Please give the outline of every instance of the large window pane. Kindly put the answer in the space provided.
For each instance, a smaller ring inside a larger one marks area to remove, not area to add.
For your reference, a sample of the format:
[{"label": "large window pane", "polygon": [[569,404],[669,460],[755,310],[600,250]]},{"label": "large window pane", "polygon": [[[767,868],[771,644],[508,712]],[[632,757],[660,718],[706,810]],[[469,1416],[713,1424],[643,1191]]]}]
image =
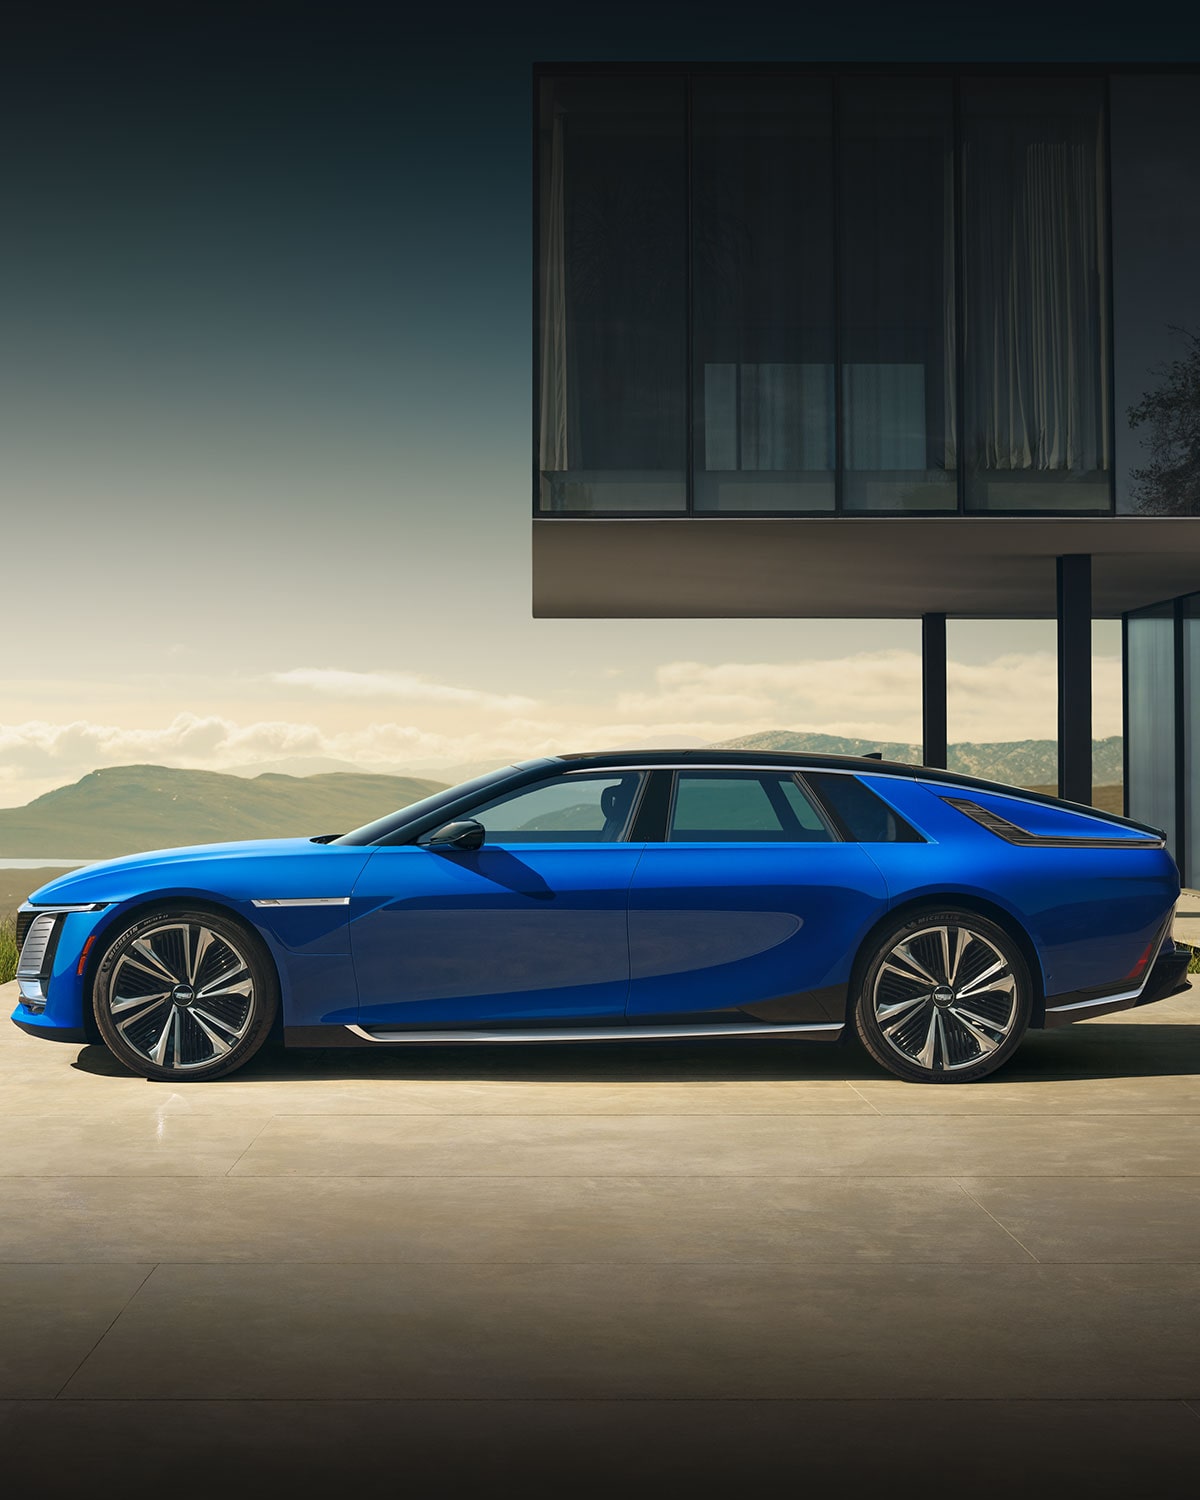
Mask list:
[{"label": "large window pane", "polygon": [[966,79],[963,85],[964,163],[965,421],[963,453],[968,508],[980,510],[1102,510],[1111,507],[1110,436],[1108,429],[1108,346],[1102,83],[1097,79]]},{"label": "large window pane", "polygon": [[1176,823],[1175,774],[1175,702],[1174,679],[1175,645],[1173,605],[1167,604],[1129,615],[1127,629],[1128,709],[1126,731],[1128,738],[1128,804],[1130,816],[1165,830],[1174,853]]},{"label": "large window pane", "polygon": [[957,504],[955,449],[953,151],[953,94],[949,79],[863,80],[845,81],[839,97],[840,159],[844,507],[849,510],[954,510]]},{"label": "large window pane", "polygon": [[686,165],[684,84],[679,79],[613,79],[556,79],[543,84],[540,117],[539,371],[538,454],[540,509],[552,511],[668,511],[686,508]]},{"label": "large window pane", "polygon": [[828,79],[695,79],[693,94],[694,507],[704,511],[832,510],[834,502],[832,87]]}]

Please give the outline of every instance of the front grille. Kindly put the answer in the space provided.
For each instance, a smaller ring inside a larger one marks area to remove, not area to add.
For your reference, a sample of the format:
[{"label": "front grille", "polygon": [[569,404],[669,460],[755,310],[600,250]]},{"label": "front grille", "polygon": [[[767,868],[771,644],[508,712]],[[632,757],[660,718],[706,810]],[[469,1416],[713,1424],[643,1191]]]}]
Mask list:
[{"label": "front grille", "polygon": [[54,941],[58,922],[56,914],[34,912],[20,949],[17,970],[17,978],[32,979],[44,978],[53,958]]},{"label": "front grille", "polygon": [[20,910],[16,917],[15,940],[18,953],[21,949],[29,929],[38,913],[34,910]]}]

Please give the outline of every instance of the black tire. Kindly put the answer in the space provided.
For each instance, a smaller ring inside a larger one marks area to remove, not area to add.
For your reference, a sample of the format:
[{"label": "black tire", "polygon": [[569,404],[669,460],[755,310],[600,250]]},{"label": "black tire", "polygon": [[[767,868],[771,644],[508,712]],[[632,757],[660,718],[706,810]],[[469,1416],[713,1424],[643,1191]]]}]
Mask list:
[{"label": "black tire", "polygon": [[968,1083],[987,1076],[1007,1062],[1021,1043],[1032,1013],[1033,985],[1020,947],[1003,927],[973,911],[947,907],[911,915],[882,932],[856,967],[854,1023],[857,1034],[876,1063],[903,1080],[927,1083]]},{"label": "black tire", "polygon": [[232,917],[209,911],[166,906],[144,914],[115,935],[100,960],[92,987],[94,1016],[106,1045],[123,1065],[144,1078],[176,1082],[201,1081],[228,1075],[248,1061],[267,1039],[279,1006],[279,985],[274,966],[260,938]]}]

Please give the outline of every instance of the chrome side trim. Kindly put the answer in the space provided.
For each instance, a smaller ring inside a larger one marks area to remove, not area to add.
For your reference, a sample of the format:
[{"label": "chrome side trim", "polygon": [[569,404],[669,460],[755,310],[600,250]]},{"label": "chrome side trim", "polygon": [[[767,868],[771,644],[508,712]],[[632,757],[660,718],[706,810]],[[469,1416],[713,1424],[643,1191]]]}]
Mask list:
[{"label": "chrome side trim", "polygon": [[349,906],[350,896],[344,897],[282,898],[266,898],[252,899],[251,904],[257,908],[312,907],[329,906]]},{"label": "chrome side trim", "polygon": [[827,1023],[796,1025],[750,1022],[746,1023],[704,1024],[676,1026],[631,1026],[478,1030],[398,1030],[373,1032],[352,1023],[345,1028],[370,1043],[443,1043],[470,1042],[474,1043],[655,1040],[700,1037],[799,1035],[818,1033],[841,1032],[843,1023]]},{"label": "chrome side trim", "polygon": [[1163,942],[1171,926],[1174,909],[1160,929],[1152,945],[1151,954],[1147,961],[1145,975],[1141,983],[1134,989],[1058,1006],[1046,1006],[1046,1014],[1060,1014],[1085,1008],[1111,1005],[1139,998],[1149,984],[1152,972],[1161,950]]}]

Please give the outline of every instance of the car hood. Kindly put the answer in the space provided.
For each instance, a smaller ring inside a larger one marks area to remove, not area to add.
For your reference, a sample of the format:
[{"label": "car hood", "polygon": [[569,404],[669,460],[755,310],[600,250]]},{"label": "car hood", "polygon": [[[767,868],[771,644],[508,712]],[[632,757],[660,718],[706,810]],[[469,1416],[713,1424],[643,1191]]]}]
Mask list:
[{"label": "car hood", "polygon": [[[316,872],[322,865],[329,870],[329,854],[339,847],[314,842],[309,837],[239,841],[154,850],[96,863],[60,876],[35,890],[29,899],[34,905],[116,902],[154,890],[201,890],[241,884],[241,877],[261,868],[264,875],[285,865],[292,871]],[[356,868],[372,850],[354,849]]]}]

